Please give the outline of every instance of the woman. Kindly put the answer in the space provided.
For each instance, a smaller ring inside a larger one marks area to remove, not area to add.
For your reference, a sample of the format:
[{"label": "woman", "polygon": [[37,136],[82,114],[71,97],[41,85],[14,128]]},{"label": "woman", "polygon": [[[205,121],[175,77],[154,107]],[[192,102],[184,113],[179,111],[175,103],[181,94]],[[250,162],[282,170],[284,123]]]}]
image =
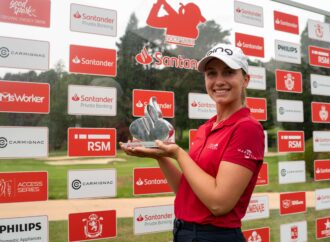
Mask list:
[{"label": "woman", "polygon": [[[251,117],[249,109],[245,107],[245,90],[249,82],[247,58],[239,48],[229,45],[219,44],[208,52],[198,65],[198,70],[204,73],[207,94],[215,101],[217,114],[198,128],[197,133],[189,154],[175,144],[166,144],[158,140],[159,149],[137,148],[126,148],[121,145],[122,149],[129,155],[155,158],[176,195],[174,206],[176,219],[174,223],[174,241],[180,242],[193,241],[213,241],[236,242],[245,241],[241,229],[241,220],[244,216],[257,180],[258,174],[262,165],[264,153],[264,135],[262,125]],[[172,162],[172,158],[178,162],[180,170]]]}]

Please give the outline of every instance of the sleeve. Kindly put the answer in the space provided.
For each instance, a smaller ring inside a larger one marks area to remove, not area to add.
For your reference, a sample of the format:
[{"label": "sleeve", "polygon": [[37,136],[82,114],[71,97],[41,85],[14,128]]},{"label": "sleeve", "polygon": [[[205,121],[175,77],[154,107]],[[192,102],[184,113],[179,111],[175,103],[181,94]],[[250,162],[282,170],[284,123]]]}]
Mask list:
[{"label": "sleeve", "polygon": [[251,121],[245,121],[238,124],[232,135],[226,150],[225,151],[222,160],[230,162],[241,165],[249,169],[253,172],[255,171],[258,162],[263,161],[264,155],[264,134],[263,129],[260,123],[255,122]]}]

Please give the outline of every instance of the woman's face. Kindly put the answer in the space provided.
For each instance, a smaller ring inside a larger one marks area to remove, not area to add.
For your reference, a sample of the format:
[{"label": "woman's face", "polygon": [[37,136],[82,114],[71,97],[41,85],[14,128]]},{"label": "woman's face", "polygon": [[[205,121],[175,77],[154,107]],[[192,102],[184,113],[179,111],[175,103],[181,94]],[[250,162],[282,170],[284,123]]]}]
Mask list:
[{"label": "woman's face", "polygon": [[222,105],[226,105],[235,107],[242,105],[242,95],[249,82],[249,75],[243,75],[242,69],[232,69],[219,59],[214,58],[207,63],[205,70],[205,83],[207,92],[212,99],[218,104]]}]

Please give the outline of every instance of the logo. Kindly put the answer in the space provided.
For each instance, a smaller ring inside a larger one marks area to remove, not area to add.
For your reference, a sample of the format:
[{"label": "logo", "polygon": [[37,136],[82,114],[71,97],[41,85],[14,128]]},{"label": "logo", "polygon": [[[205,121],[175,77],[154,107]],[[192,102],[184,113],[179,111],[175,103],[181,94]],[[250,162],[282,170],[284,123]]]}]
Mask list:
[{"label": "logo", "polygon": [[11,9],[15,15],[26,15],[32,17],[37,17],[36,14],[36,9],[33,8],[31,4],[30,6],[28,3],[29,0],[21,1],[16,1],[12,0],[10,3],[9,9]]},{"label": "logo", "polygon": [[324,23],[322,22],[309,19],[308,22],[308,37],[312,39],[320,40],[321,41],[325,41],[329,42],[330,40],[330,26],[328,23]]},{"label": "logo", "polygon": [[330,123],[330,118],[329,113],[330,107],[330,103],[312,102],[311,106],[312,110],[312,122],[319,123]]},{"label": "logo", "polygon": [[73,18],[80,19],[81,17],[81,16],[78,10],[73,16],[75,17]]},{"label": "logo", "polygon": [[253,196],[251,199],[247,208],[246,214],[243,219],[244,221],[249,220],[263,218],[268,218],[269,216],[269,200],[268,196]]},{"label": "logo", "polygon": [[199,93],[189,93],[188,96],[188,117],[191,119],[208,119],[215,115],[216,113],[216,107],[215,102],[208,96],[210,95]]},{"label": "logo", "polygon": [[247,106],[250,110],[252,116],[256,119],[260,121],[266,121],[267,119],[267,100],[264,98],[259,98],[247,97],[246,100],[246,104]]},{"label": "logo", "polygon": [[304,152],[304,131],[278,131],[277,135],[278,145],[278,152]]},{"label": "logo", "polygon": [[[195,44],[195,40],[199,37],[199,32],[198,25],[205,22],[206,20],[203,16],[198,6],[194,3],[190,2],[185,5],[181,3],[179,8],[177,11],[165,0],[161,1],[157,1],[153,6],[149,13],[147,20],[147,24],[151,27],[156,28],[165,28],[165,43],[175,44],[180,45],[193,47]],[[161,9],[165,11],[166,13],[165,17],[159,14]]]},{"label": "logo", "polygon": [[299,236],[298,230],[298,226],[294,226],[296,225],[290,227],[291,235],[291,240],[297,240]]},{"label": "logo", "polygon": [[327,189],[316,189],[315,192],[315,196],[316,200],[315,207],[316,210],[320,210],[329,209],[330,207],[330,189],[326,188]]},{"label": "logo", "polygon": [[283,215],[298,213],[306,212],[306,196],[305,192],[297,192],[293,193],[284,193],[280,194],[280,204],[281,202],[280,210],[280,214]]},{"label": "logo", "polygon": [[72,188],[76,190],[79,190],[81,187],[81,181],[77,179],[73,181],[72,184]]},{"label": "logo", "polygon": [[300,45],[298,44],[288,42],[279,40],[275,40],[275,59],[279,61],[282,61],[291,63],[300,64],[301,62],[301,56]]},{"label": "logo", "polygon": [[302,91],[302,76],[300,72],[295,72],[283,70],[278,70],[277,68],[276,73],[276,90],[279,91],[288,92],[301,93]]},{"label": "logo", "polygon": [[330,180],[330,160],[315,160],[314,163],[314,180],[317,181],[326,180]]},{"label": "logo", "polygon": [[5,58],[9,56],[9,52],[10,53],[8,48],[4,47],[0,47],[0,57]]},{"label": "logo", "polygon": [[116,130],[111,128],[68,128],[68,155],[71,156],[115,156],[116,152]]},{"label": "logo", "polygon": [[326,238],[330,237],[330,217],[326,217],[324,218],[320,218],[316,219],[316,238],[319,239]]},{"label": "logo", "polygon": [[88,218],[88,219],[85,218],[81,220],[85,223],[84,228],[84,232],[86,237],[89,238],[95,238],[99,237],[102,233],[103,226],[101,221],[103,220],[103,217],[97,217],[99,216],[95,214],[91,214]]},{"label": "logo", "polygon": [[328,68],[330,68],[330,49],[327,49],[314,46],[308,46],[309,60],[309,64],[313,66],[323,67]]},{"label": "logo", "polygon": [[225,48],[224,48],[220,46],[220,47],[215,48],[209,51],[206,55],[209,56],[212,54],[218,53],[218,52],[227,54],[229,56],[233,55],[233,51],[231,49]]},{"label": "logo", "polygon": [[7,145],[7,139],[4,137],[0,137],[0,148],[5,148]]},{"label": "logo", "polygon": [[322,27],[320,23],[318,23],[314,25],[315,30],[315,34],[318,38],[322,39],[324,35],[324,30],[323,25]]},{"label": "logo", "polygon": [[266,69],[262,67],[253,66],[249,66],[250,81],[247,88],[249,89],[266,90]]},{"label": "logo", "polygon": [[0,179],[0,197],[11,197],[13,193],[12,182],[12,180],[8,180]]},{"label": "logo", "polygon": [[319,110],[319,115],[320,119],[324,121],[325,120],[327,120],[328,116],[328,111],[326,110],[326,106],[322,105],[321,108],[320,112]]},{"label": "logo", "polygon": [[234,15],[235,22],[246,24],[259,27],[263,27],[264,23],[263,22],[263,8],[255,5],[244,3],[245,2],[234,1],[234,5],[235,10]]},{"label": "logo", "polygon": [[328,131],[313,131],[313,151],[316,152],[329,152],[330,150],[330,132]]},{"label": "logo", "polygon": [[158,51],[153,54],[153,55],[149,54],[147,48],[145,47],[135,56],[135,60],[140,64],[144,65],[148,65],[152,63],[157,66],[171,67],[173,68],[190,70],[191,69],[197,70],[198,61],[195,59],[191,59],[183,57],[185,56],[178,55],[177,57],[173,56],[169,56],[163,55],[163,53]]},{"label": "logo", "polygon": [[235,42],[237,47],[241,48],[244,53],[245,54],[251,56],[259,57],[263,58],[264,56],[264,39],[265,38],[256,36],[239,33],[236,32],[235,35]]},{"label": "logo", "polygon": [[277,99],[276,101],[277,109],[277,121],[282,122],[302,122],[304,121],[303,110],[303,103],[302,101],[298,101],[288,100]]},{"label": "logo", "polygon": [[288,14],[277,11],[274,11],[274,29],[280,31],[286,32],[294,34],[299,34],[299,26],[298,17],[293,15]]}]

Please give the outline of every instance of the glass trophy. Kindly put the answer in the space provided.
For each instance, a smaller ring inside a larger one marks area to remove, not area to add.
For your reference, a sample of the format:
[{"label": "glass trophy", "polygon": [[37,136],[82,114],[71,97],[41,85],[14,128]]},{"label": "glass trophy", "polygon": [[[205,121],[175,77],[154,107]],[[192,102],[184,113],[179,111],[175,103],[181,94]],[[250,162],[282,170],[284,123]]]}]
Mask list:
[{"label": "glass trophy", "polygon": [[174,143],[170,141],[174,134],[174,128],[167,120],[163,119],[162,113],[160,108],[157,102],[156,97],[151,97],[148,104],[145,106],[144,113],[144,117],[139,118],[133,121],[128,129],[133,137],[133,141],[123,144],[127,147],[139,147],[156,148],[157,146],[154,140],[160,140],[166,143]]}]

